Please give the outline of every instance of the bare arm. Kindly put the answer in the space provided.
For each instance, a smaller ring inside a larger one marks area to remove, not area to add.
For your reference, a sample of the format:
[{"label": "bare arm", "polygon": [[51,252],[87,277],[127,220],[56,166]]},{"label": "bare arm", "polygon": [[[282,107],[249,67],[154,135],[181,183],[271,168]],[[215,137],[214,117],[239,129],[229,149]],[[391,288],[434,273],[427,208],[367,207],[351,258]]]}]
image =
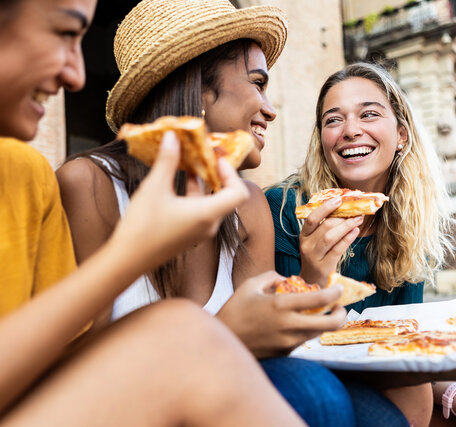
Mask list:
[{"label": "bare arm", "polygon": [[230,166],[221,160],[219,164],[224,188],[214,195],[187,198],[176,196],[173,190],[173,180],[179,157],[179,147],[174,137],[167,135],[154,168],[135,194],[125,217],[106,244],[90,258],[74,273],[49,290],[41,294],[19,309],[2,319],[0,323],[0,364],[2,371],[0,378],[0,412],[16,398],[48,367],[56,360],[71,339],[127,286],[141,274],[156,267],[195,242],[204,240],[214,235],[222,218],[247,198],[247,190]]},{"label": "bare arm", "polygon": [[[112,181],[94,162],[86,158],[80,158],[64,164],[56,173],[60,188],[62,203],[66,212],[71,231],[77,264],[81,263],[96,252],[110,237],[120,216],[117,199]],[[109,305],[95,320],[91,331],[101,328],[109,323],[113,306]]]},{"label": "bare arm", "polygon": [[347,312],[339,306],[329,315],[307,315],[302,313],[303,309],[321,306],[338,298],[340,290],[335,289],[316,292],[311,295],[274,295],[273,288],[283,277],[272,271],[274,267],[274,231],[273,222],[268,203],[262,191],[254,184],[248,183],[250,198],[237,211],[246,230],[239,229],[244,233],[244,242],[248,253],[238,251],[233,273],[233,282],[236,292],[220,311],[218,316],[244,343],[256,357],[270,357],[286,354],[305,341],[319,335],[324,331],[339,328]]},{"label": "bare arm", "polygon": [[250,195],[249,199],[238,208],[238,213],[242,224],[239,225],[239,231],[245,247],[245,251],[237,251],[233,269],[233,283],[235,290],[243,282],[247,279],[269,270],[274,270],[274,229],[272,217],[267,200],[262,191],[257,185],[249,181],[245,181],[249,190]]}]

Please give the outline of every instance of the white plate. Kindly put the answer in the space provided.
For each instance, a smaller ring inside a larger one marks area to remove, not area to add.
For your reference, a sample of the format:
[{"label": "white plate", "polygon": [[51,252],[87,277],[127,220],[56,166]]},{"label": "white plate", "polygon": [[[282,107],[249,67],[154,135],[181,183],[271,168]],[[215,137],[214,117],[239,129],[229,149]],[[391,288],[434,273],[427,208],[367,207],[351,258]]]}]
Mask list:
[{"label": "white plate", "polygon": [[[291,356],[303,358],[316,361],[325,366],[332,369],[349,370],[417,372],[439,372],[456,370],[456,353],[443,356],[405,356],[383,357],[368,356],[368,349],[371,344],[357,344],[340,346],[321,346],[319,338],[315,338],[292,352]],[[363,311],[360,315],[352,310],[348,315],[346,320],[362,320],[366,319],[379,320],[391,320],[413,318],[419,322],[419,331],[432,330],[456,331],[456,325],[449,325],[446,320],[451,317],[456,317],[456,300],[438,302],[369,308]]]}]

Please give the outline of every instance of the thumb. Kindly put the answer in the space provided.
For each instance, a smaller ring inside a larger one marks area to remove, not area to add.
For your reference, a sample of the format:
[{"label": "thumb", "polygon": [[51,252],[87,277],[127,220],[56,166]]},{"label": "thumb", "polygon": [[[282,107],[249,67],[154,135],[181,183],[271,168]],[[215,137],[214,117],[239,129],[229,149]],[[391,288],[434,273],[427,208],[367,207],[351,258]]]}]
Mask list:
[{"label": "thumb", "polygon": [[181,156],[180,147],[180,142],[173,131],[168,131],[164,133],[156,160],[153,166],[152,173],[153,176],[159,176],[162,183],[171,188],[173,187],[174,180]]}]

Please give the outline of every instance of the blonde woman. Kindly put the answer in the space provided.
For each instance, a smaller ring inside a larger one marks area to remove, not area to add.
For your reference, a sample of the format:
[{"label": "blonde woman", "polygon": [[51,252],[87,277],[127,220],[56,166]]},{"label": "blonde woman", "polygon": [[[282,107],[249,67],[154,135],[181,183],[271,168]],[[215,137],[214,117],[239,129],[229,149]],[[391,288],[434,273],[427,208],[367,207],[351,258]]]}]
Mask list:
[{"label": "blonde woman", "polygon": [[[316,122],[305,163],[298,171],[266,193],[274,219],[276,236],[275,253],[277,271],[284,275],[299,274],[306,280],[324,285],[329,272],[337,269],[347,276],[377,284],[377,293],[365,300],[349,307],[361,312],[366,307],[423,302],[423,282],[432,282],[433,272],[442,265],[446,249],[453,247],[448,236],[451,223],[446,194],[436,154],[429,143],[425,142],[419,131],[408,101],[387,71],[376,65],[364,63],[350,65],[329,77],[321,89],[316,108]],[[357,189],[368,192],[383,192],[390,199],[376,215],[349,219],[326,218],[340,204],[340,200],[328,202],[312,213],[304,223],[298,223],[294,214],[295,206],[305,203],[312,193],[331,187]],[[429,419],[432,406],[430,398],[430,386],[424,385],[406,391],[421,397],[422,403],[417,410],[400,401],[398,389],[387,394],[398,404],[411,421],[419,425]],[[401,391],[413,405],[417,401]]]}]

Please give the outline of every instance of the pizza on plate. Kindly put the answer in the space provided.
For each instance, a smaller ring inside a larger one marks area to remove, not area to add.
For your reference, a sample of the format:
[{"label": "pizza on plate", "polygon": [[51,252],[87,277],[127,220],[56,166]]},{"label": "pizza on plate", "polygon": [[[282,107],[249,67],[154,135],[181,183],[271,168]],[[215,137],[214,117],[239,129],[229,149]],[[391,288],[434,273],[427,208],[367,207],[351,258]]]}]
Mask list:
[{"label": "pizza on plate", "polygon": [[180,141],[181,147],[181,156],[178,168],[199,176],[204,180],[216,191],[222,187],[216,164],[218,157],[223,157],[235,168],[239,167],[254,145],[253,138],[249,133],[241,130],[228,133],[208,133],[203,119],[195,117],[185,116],[178,117],[170,116],[163,116],[153,122],[139,125],[127,123],[122,126],[117,136],[118,139],[123,139],[127,142],[129,154],[137,158],[148,166],[152,166],[157,156],[164,133],[172,130]]},{"label": "pizza on plate", "polygon": [[[339,284],[343,285],[343,291],[341,296],[334,302],[326,306],[304,310],[305,313],[311,314],[328,312],[336,305],[343,305],[343,306],[355,303],[371,295],[377,291],[374,285],[363,282],[359,282],[353,279],[341,275],[335,272],[330,274],[326,288]],[[278,284],[275,291],[277,294],[296,293],[300,293],[316,291],[321,289],[319,285],[306,283],[300,276],[291,276]]]},{"label": "pizza on plate", "polygon": [[367,353],[371,356],[420,356],[445,355],[456,352],[456,332],[432,331],[424,331],[422,332],[412,333],[399,336],[385,340],[374,342],[369,348]]},{"label": "pizza on plate", "polygon": [[381,208],[384,202],[390,199],[382,193],[369,193],[358,190],[354,190],[338,188],[331,188],[312,194],[307,204],[298,206],[295,211],[297,219],[304,219],[308,217],[310,213],[319,207],[324,203],[329,200],[337,197],[341,197],[342,201],[341,205],[328,216],[344,218],[355,217],[361,215],[373,215]]},{"label": "pizza on plate", "polygon": [[418,328],[418,322],[414,319],[392,320],[368,320],[351,321],[347,322],[342,328],[336,331],[326,332],[321,335],[320,339],[321,345],[340,345],[355,344],[373,342],[404,334],[417,332]]}]

